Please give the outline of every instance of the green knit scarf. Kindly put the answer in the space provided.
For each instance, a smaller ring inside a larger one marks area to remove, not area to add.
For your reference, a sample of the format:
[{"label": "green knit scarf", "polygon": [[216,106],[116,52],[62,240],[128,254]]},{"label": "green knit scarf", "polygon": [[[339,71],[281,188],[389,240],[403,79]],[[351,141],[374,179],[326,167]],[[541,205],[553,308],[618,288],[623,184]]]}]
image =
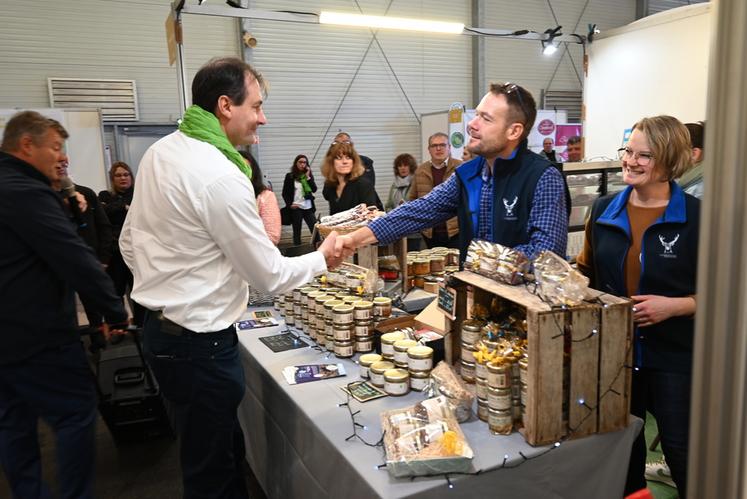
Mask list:
[{"label": "green knit scarf", "polygon": [[308,182],[308,180],[306,176],[306,173],[302,173],[301,175],[297,176],[297,180],[301,183],[302,187],[303,195],[305,197],[310,193],[312,193],[312,190]]},{"label": "green knit scarf", "polygon": [[211,144],[224,154],[228,160],[235,164],[244,175],[251,181],[252,177],[252,170],[250,166],[236,149],[229,141],[225,133],[221,128],[218,118],[213,114],[196,105],[192,105],[186,111],[179,127],[180,131],[191,138]]}]

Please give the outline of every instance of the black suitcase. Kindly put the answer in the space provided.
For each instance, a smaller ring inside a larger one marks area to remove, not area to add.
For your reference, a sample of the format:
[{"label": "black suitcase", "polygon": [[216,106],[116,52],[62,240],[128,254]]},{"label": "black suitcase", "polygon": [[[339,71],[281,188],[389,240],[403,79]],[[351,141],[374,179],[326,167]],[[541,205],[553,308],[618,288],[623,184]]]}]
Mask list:
[{"label": "black suitcase", "polygon": [[119,344],[109,344],[106,349],[101,350],[97,364],[96,375],[99,397],[99,410],[103,419],[115,440],[139,440],[158,435],[174,435],[173,431],[158,384],[144,360],[137,330],[131,330]]}]

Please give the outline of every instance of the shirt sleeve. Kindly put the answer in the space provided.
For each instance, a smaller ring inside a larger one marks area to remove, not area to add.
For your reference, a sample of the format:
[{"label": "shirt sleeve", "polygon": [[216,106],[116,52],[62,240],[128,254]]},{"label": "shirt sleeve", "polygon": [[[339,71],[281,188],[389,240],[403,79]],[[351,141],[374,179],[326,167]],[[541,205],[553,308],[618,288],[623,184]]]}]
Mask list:
[{"label": "shirt sleeve", "polygon": [[312,280],[317,275],[326,271],[325,257],[318,251],[292,258],[283,257],[277,248],[265,234],[264,226],[258,212],[253,191],[249,182],[235,174],[222,178],[208,186],[200,197],[198,210],[206,228],[215,242],[221,249],[237,273],[253,287],[261,292],[275,294],[290,290]]},{"label": "shirt sleeve", "polygon": [[257,202],[259,210],[259,214],[263,222],[266,233],[274,245],[279,244],[281,233],[281,218],[279,206],[276,198],[273,192],[269,190],[264,190],[257,198]]},{"label": "shirt sleeve", "polygon": [[434,226],[451,218],[456,215],[459,198],[459,191],[456,175],[451,175],[448,179],[434,188],[431,192],[422,197],[399,206],[385,216],[371,222],[368,226],[373,232],[380,245],[390,244],[408,235]]},{"label": "shirt sleeve", "polygon": [[547,168],[537,183],[530,213],[527,229],[530,241],[526,244],[516,246],[515,249],[521,251],[530,258],[535,258],[542,250],[549,250],[564,258],[566,254],[568,227],[568,218],[565,205],[565,194],[562,174],[555,168]]}]

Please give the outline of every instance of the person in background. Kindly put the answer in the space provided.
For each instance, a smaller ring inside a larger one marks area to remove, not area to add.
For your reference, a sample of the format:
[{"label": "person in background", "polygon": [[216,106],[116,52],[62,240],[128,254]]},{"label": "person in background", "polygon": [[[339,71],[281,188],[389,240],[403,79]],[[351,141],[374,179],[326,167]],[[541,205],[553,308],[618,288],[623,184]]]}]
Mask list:
[{"label": "person in background", "polygon": [[702,199],[703,191],[704,152],[705,126],[705,122],[702,121],[694,123],[686,123],[685,126],[689,131],[691,143],[693,166],[677,181],[685,192],[694,196],[699,199]]},{"label": "person in background", "polygon": [[567,144],[567,162],[583,162],[582,137],[578,136],[573,136],[568,139]]},{"label": "person in background", "polygon": [[133,199],[134,187],[134,175],[132,169],[127,163],[119,161],[113,163],[109,171],[110,189],[98,193],[99,200],[112,226],[113,239],[112,254],[107,271],[113,282],[117,293],[128,300],[133,316],[133,323],[142,328],[145,312],[144,308],[132,300],[130,296],[133,284],[133,275],[123,260],[119,247],[119,239],[124,222]]},{"label": "person in background", "polygon": [[106,316],[102,332],[123,332],[127,318],[123,305],[92,249],[79,237],[64,210],[62,201],[49,185],[58,179],[58,164],[67,160],[63,145],[68,133],[59,123],[32,110],[16,114],[6,123],[0,148],[0,310],[3,323],[0,338],[0,463],[10,486],[12,498],[52,498],[51,490],[43,483],[41,457],[37,433],[40,416],[51,427],[55,435],[58,486],[55,498],[93,498],[94,458],[97,397],[94,382],[77,329],[74,292]]},{"label": "person in background", "polygon": [[473,152],[472,154],[467,147],[464,147],[462,151],[462,162],[466,162],[474,158]]},{"label": "person in background", "polygon": [[562,174],[546,160],[527,148],[527,137],[536,117],[536,105],[531,93],[518,85],[510,83],[492,83],[489,90],[477,107],[475,116],[468,124],[470,139],[467,146],[476,156],[473,160],[459,166],[454,174],[423,197],[404,204],[353,233],[338,237],[337,250],[350,253],[360,246],[377,243],[381,245],[390,244],[406,235],[440,223],[456,215],[459,217],[459,243],[461,261],[465,261],[468,245],[474,239],[482,239],[516,249],[533,259],[543,250],[550,250],[565,258],[568,230],[568,220],[563,192],[564,187]]},{"label": "person in background", "polygon": [[[376,186],[375,177],[375,173],[372,159],[367,156],[358,154],[359,155],[364,171],[363,177],[367,179],[372,186]],[[347,143],[354,146],[351,136],[346,132],[340,130],[333,139],[333,143]]]},{"label": "person in background", "polygon": [[362,203],[368,206],[375,206],[378,200],[372,184],[363,175],[364,169],[359,156],[355,150],[352,143],[346,142],[339,142],[331,145],[326,154],[321,170],[325,180],[323,191],[324,198],[328,201],[331,215],[350,209]]},{"label": "person in background", "polygon": [[553,148],[553,139],[548,137],[543,140],[543,148],[539,154],[547,159],[553,163],[557,163],[556,154],[555,150]]},{"label": "person in background", "polygon": [[[413,200],[424,197],[436,187],[447,180],[461,163],[458,159],[452,158],[448,135],[442,132],[436,132],[428,138],[428,149],[430,156],[430,160],[424,162],[417,169],[414,175],[414,184],[409,193],[409,199]],[[439,223],[434,227],[425,229],[422,234],[428,248],[440,246],[454,248],[458,248],[458,236],[459,228],[457,217],[453,217],[443,223]]]},{"label": "person in background", "polygon": [[[587,222],[583,249],[577,260],[579,270],[588,277],[593,288],[616,295],[633,299],[634,343],[631,400],[631,413],[645,421],[648,411],[657,421],[664,455],[681,498],[686,498],[690,401],[691,383],[700,201],[684,192],[674,180],[692,165],[689,131],[672,116],[657,116],[643,119],[634,125],[629,141],[620,151],[624,181],[628,186],[623,192],[599,198],[593,205],[591,215]],[[642,431],[634,443],[629,466],[625,496],[646,487],[644,473],[646,458],[645,438]]]},{"label": "person in background", "polygon": [[251,182],[252,170],[235,148],[255,143],[259,127],[267,122],[263,109],[265,82],[260,73],[244,61],[232,57],[213,59],[198,70],[192,82],[192,102],[176,131],[153,144],[144,154],[138,170],[136,191],[120,237],[120,251],[135,275],[133,298],[146,307],[143,351],[173,412],[178,434],[184,498],[247,498],[245,476],[245,440],[236,412],[245,392],[246,381],[235,324],[245,312],[250,286],[261,293],[276,294],[290,291],[342,262],[334,253],[337,234],[333,231],[314,252],[294,258],[284,258],[268,238],[257,212]]},{"label": "person in background", "polygon": [[271,189],[264,184],[264,177],[257,160],[249,151],[241,150],[240,153],[246,160],[248,164],[252,169],[252,176],[251,181],[255,196],[257,210],[262,221],[267,235],[274,245],[277,246],[280,240],[282,227],[279,207],[275,195]]},{"label": "person in background", "polygon": [[301,244],[302,221],[306,223],[310,233],[313,233],[316,220],[314,194],[318,190],[307,155],[300,154],[295,157],[290,170],[286,175],[283,186],[282,196],[286,206],[290,209],[293,234],[293,243],[296,247]]},{"label": "person in background", "polygon": [[401,204],[407,201],[410,188],[414,173],[417,167],[415,159],[411,154],[404,153],[399,155],[395,158],[393,163],[394,171],[394,179],[390,188],[385,209],[390,211]]},{"label": "person in background", "polygon": [[[69,217],[80,236],[96,254],[103,269],[107,268],[111,259],[114,243],[112,228],[111,224],[94,191],[87,187],[77,184],[72,184],[76,194],[82,195],[85,200],[83,206],[74,199],[69,197],[67,190],[63,190],[63,179],[70,179],[68,172],[68,161],[63,161],[57,164],[57,178],[51,181],[52,188],[60,195]],[[103,315],[95,307],[90,300],[81,299],[88,321],[91,343],[90,348],[92,352],[104,347],[105,343],[102,333],[98,330],[103,322]],[[77,211],[69,205],[74,202],[78,204]]]}]

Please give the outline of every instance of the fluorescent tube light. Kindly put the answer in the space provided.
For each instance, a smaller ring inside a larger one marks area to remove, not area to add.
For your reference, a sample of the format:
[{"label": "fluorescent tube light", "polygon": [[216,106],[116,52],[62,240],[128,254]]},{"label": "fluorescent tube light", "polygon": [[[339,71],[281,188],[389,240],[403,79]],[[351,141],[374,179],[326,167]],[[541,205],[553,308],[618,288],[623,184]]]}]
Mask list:
[{"label": "fluorescent tube light", "polygon": [[320,24],[332,24],[350,26],[356,26],[372,28],[380,28],[430,32],[435,33],[440,33],[461,34],[464,29],[464,24],[445,22],[383,16],[374,16],[322,11],[319,18]]}]

